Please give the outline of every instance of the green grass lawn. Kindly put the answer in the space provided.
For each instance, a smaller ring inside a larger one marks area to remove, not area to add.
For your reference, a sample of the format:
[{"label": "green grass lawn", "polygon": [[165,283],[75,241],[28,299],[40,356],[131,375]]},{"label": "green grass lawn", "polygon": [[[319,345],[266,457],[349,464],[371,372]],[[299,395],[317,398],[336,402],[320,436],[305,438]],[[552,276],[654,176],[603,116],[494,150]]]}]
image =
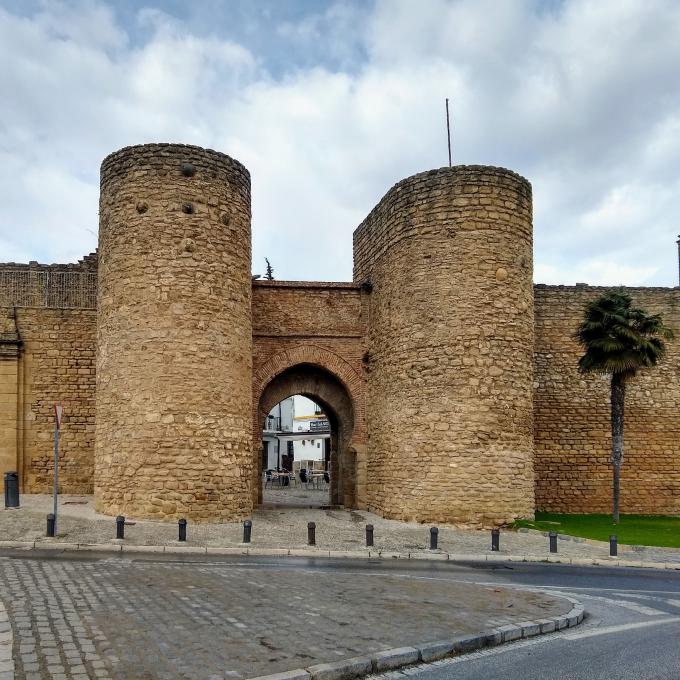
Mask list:
[{"label": "green grass lawn", "polygon": [[526,527],[543,531],[554,531],[563,534],[599,540],[608,541],[610,535],[615,534],[620,544],[668,547],[680,547],[680,517],[643,515],[621,515],[619,525],[612,524],[611,515],[599,514],[564,514],[537,512],[535,520],[516,520],[514,528]]}]

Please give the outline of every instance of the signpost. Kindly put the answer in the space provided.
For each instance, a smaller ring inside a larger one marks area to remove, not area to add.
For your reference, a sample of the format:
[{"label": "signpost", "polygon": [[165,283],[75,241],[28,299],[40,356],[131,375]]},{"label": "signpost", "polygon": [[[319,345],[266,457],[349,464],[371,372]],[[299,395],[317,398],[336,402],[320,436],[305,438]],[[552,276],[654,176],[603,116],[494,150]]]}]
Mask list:
[{"label": "signpost", "polygon": [[54,533],[57,534],[57,506],[58,484],[58,463],[59,437],[63,412],[63,406],[60,404],[55,404],[54,408],[55,414],[54,447],[54,471],[53,494]]}]

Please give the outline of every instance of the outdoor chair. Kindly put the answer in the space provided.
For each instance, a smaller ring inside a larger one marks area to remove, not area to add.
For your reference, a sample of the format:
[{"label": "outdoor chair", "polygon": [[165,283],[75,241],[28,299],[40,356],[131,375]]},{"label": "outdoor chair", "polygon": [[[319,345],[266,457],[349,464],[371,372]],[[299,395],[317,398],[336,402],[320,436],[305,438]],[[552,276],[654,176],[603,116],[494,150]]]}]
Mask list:
[{"label": "outdoor chair", "polygon": [[264,488],[266,489],[268,483],[270,486],[270,488],[273,484],[273,478],[272,471],[270,470],[266,470],[264,474],[265,474],[265,481]]},{"label": "outdoor chair", "polygon": [[301,468],[298,473],[299,475],[300,483],[305,485],[305,488],[308,489],[309,487],[309,481],[310,481],[307,475],[307,470],[303,468]]}]

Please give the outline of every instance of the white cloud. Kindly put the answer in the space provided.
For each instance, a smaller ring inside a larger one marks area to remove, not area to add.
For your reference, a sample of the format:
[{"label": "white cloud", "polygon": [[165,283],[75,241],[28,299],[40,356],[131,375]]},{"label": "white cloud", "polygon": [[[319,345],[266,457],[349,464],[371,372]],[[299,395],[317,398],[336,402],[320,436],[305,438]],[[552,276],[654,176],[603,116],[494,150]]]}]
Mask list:
[{"label": "white cloud", "polygon": [[267,255],[281,278],[348,279],[351,275],[351,232],[393,183],[407,175],[446,163],[444,97],[452,99],[454,157],[456,162],[504,165],[524,174],[534,184],[536,279],[543,282],[646,283],[673,285],[676,281],[674,243],[680,210],[680,5],[669,0],[572,0],[562,3],[430,0],[427,4],[393,0],[378,2],[368,18],[364,8],[342,2],[279,25],[276,37],[311,55],[332,54],[308,66],[272,64],[268,53],[231,40],[216,26],[200,35],[159,7],[139,11],[135,27],[121,25],[108,4],[48,2],[38,14],[25,18],[0,10],[0,83],[6,95],[0,127],[0,259],[76,259],[94,246],[98,166],[103,157],[120,146],[151,141],[179,141],[217,148],[234,156],[250,169],[253,181],[254,271],[259,272]]}]

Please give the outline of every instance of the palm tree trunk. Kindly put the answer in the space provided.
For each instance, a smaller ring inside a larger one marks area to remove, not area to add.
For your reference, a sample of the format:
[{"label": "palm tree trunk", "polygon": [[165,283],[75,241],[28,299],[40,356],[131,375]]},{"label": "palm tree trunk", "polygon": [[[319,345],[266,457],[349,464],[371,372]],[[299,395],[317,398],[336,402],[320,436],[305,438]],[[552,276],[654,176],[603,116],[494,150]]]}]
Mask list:
[{"label": "palm tree trunk", "polygon": [[620,474],[623,461],[624,433],[625,377],[620,374],[613,374],[611,380],[611,415],[612,449],[613,487],[613,523],[618,525],[619,521],[620,489]]}]

